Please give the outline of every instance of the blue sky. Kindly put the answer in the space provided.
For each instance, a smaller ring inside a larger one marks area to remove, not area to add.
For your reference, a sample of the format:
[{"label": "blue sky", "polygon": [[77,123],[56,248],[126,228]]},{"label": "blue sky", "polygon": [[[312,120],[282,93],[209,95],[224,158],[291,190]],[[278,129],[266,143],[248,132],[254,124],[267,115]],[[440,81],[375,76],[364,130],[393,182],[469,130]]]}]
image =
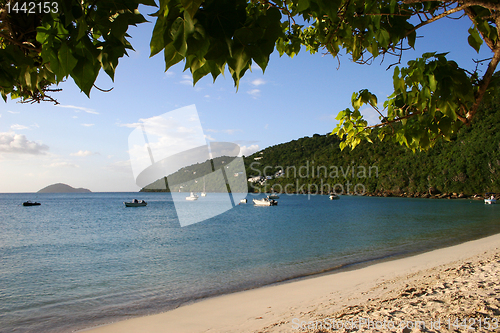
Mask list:
[{"label": "blue sky", "polygon": [[[61,182],[76,187],[84,187],[96,192],[135,191],[140,189],[135,183],[128,151],[128,137],[133,129],[130,125],[188,105],[195,104],[207,140],[233,142],[240,145],[243,154],[247,155],[270,146],[307,136],[329,133],[336,125],[335,117],[338,112],[350,106],[352,92],[366,88],[377,95],[381,105],[392,90],[392,70],[385,71],[394,59],[386,59],[381,66],[379,59],[371,66],[352,64],[347,56],[341,56],[340,69],[336,59],[319,54],[311,55],[304,51],[292,59],[273,54],[265,74],[257,66],[243,77],[237,92],[228,71],[213,84],[212,77],[205,77],[193,88],[190,72],[183,72],[183,62],[165,73],[162,53],[149,59],[149,44],[153,23],[146,23],[130,30],[132,44],[136,50],[121,60],[113,83],[103,71],[95,84],[102,89],[114,88],[109,94],[93,89],[90,99],[77,88],[71,78],[59,86],[64,90],[53,95],[60,103],[59,107],[49,103],[37,104],[20,104],[12,100],[0,103],[0,192],[35,192],[48,185]],[[491,56],[484,45],[479,56],[467,43],[467,30],[471,24],[466,18],[459,21],[444,19],[418,32],[425,37],[417,39],[416,50],[405,53],[403,63],[428,51],[450,52],[449,59],[456,60],[461,67],[474,69],[473,59],[483,59]],[[365,109],[367,119],[373,122],[377,119],[375,112]]]}]

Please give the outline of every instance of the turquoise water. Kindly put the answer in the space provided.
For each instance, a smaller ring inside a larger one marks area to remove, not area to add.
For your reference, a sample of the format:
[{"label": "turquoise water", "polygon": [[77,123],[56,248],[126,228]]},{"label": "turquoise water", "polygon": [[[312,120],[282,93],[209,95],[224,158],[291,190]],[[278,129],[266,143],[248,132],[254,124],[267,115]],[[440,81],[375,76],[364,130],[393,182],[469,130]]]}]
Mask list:
[{"label": "turquoise water", "polygon": [[[240,205],[207,221],[180,228],[170,194],[161,193],[92,193],[88,194],[0,194],[0,332],[67,332],[127,318],[164,311],[200,298],[259,286],[349,265],[446,246],[500,232],[500,205],[485,205],[479,201],[359,197],[342,196],[340,200],[329,201],[327,196],[294,195],[281,197],[277,207],[256,207],[251,204]],[[207,197],[191,203],[194,211],[210,209],[209,201],[222,195],[209,193]],[[125,208],[122,202],[135,198],[147,200],[148,207]],[[21,203],[27,200],[40,201],[42,206],[24,208]]]}]

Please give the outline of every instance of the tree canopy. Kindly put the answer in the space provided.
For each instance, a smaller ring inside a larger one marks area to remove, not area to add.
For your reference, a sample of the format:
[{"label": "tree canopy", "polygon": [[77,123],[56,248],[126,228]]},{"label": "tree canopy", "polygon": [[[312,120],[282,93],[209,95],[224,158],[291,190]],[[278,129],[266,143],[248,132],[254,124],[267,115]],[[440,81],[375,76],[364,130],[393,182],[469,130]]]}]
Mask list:
[{"label": "tree canopy", "polygon": [[[483,46],[491,50],[491,57],[477,61],[489,64],[485,72],[467,71],[441,53],[427,53],[408,63],[406,67],[394,66],[393,93],[384,104],[384,110],[379,110],[377,97],[365,89],[352,95],[352,108],[340,112],[337,118],[340,122],[333,132],[344,139],[341,147],[354,147],[364,139],[370,140],[371,129],[378,127],[378,139],[390,138],[413,149],[429,149],[440,138],[449,139],[464,124],[469,125],[474,119],[481,101],[490,93],[489,86],[500,58],[500,3],[496,0],[431,1],[423,0],[369,0],[365,1],[329,0],[161,0],[157,3],[153,0],[61,0],[52,2],[0,0],[0,91],[4,100],[9,95],[24,102],[56,101],[49,95],[61,81],[71,77],[82,91],[89,95],[101,68],[113,79],[119,59],[132,47],[127,38],[127,27],[147,21],[138,11],[139,5],[156,6],[158,11],[151,16],[156,20],[150,44],[152,57],[163,51],[166,69],[182,61],[192,74],[194,83],[210,73],[215,80],[227,67],[237,87],[240,79],[254,62],[264,71],[275,48],[282,55],[294,56],[303,48],[312,53],[325,52],[336,58],[343,49],[357,63],[368,64],[378,57],[395,56],[398,63],[406,49],[415,48],[418,29],[443,18],[467,16],[471,21],[468,44],[477,51]],[[371,105],[380,115],[380,123],[370,127],[359,112],[363,104]]]}]

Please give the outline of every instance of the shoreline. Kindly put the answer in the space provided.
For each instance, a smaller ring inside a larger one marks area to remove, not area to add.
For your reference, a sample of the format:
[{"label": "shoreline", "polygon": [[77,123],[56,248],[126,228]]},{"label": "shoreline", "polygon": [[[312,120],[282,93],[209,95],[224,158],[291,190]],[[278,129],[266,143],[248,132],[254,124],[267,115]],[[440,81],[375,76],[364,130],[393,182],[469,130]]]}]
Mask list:
[{"label": "shoreline", "polygon": [[143,317],[139,317],[78,331],[79,332],[103,333],[122,332],[126,333],[139,332],[235,332],[286,332],[315,331],[310,329],[300,330],[300,323],[313,322],[317,323],[335,313],[347,316],[349,310],[380,298],[385,294],[393,294],[405,286],[407,279],[418,282],[440,270],[450,270],[468,260],[474,262],[484,261],[486,257],[500,254],[500,234],[491,236],[451,246],[401,258],[384,260],[361,267],[348,268],[286,281],[253,289],[202,299],[167,312]]}]

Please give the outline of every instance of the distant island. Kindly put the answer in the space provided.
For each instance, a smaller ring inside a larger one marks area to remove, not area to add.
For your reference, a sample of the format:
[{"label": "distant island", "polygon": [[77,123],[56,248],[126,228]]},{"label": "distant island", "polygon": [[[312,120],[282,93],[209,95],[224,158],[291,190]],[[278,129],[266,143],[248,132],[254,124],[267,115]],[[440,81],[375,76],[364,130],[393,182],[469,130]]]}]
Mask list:
[{"label": "distant island", "polygon": [[38,191],[37,193],[91,193],[91,191],[87,189],[83,188],[74,188],[66,184],[61,183],[57,183],[57,184],[50,185]]}]

